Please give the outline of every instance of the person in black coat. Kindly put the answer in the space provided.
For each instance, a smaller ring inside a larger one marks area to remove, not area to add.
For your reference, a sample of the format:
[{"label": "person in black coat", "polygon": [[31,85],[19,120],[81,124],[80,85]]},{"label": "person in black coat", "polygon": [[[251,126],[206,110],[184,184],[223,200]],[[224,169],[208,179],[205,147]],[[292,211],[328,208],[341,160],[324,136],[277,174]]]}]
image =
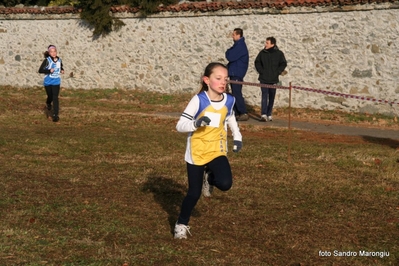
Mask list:
[{"label": "person in black coat", "polygon": [[[261,84],[274,85],[279,83],[279,77],[286,68],[287,64],[284,54],[276,45],[276,39],[273,37],[268,37],[266,40],[264,49],[260,51],[255,60],[255,67],[259,75],[258,79]],[[262,94],[261,107],[261,121],[272,121],[272,113],[276,92],[276,88],[261,87]]]}]

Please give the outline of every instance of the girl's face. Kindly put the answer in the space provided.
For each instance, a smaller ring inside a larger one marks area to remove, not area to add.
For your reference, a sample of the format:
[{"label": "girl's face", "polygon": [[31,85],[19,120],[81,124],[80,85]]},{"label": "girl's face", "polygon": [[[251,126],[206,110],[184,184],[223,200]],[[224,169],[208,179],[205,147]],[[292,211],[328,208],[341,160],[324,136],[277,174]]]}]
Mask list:
[{"label": "girl's face", "polygon": [[48,52],[49,52],[49,55],[53,58],[55,58],[57,56],[57,52],[56,48],[50,48]]},{"label": "girl's face", "polygon": [[209,89],[209,92],[212,93],[221,94],[225,92],[228,79],[228,73],[227,69],[221,66],[216,66],[209,77],[205,77],[203,78],[204,82],[208,85]]}]

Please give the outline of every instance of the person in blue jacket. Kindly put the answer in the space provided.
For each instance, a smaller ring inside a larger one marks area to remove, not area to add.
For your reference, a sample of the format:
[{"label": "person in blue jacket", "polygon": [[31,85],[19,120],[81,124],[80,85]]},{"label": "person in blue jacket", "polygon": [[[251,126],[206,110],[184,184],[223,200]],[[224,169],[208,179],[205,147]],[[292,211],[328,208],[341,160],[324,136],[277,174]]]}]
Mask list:
[{"label": "person in blue jacket", "polygon": [[[245,40],[243,36],[243,30],[240,28],[236,28],[233,30],[232,37],[234,42],[233,46],[228,49],[225,54],[226,58],[229,63],[227,64],[228,70],[229,79],[233,81],[240,81],[242,82],[247,72],[249,63],[249,54]],[[230,85],[233,96],[236,98],[236,103],[234,108],[237,116],[237,121],[244,121],[248,120],[248,116],[246,107],[244,99],[242,93],[242,84],[235,84],[231,83]]]},{"label": "person in blue jacket", "polygon": [[61,76],[64,72],[62,61],[57,55],[57,48],[53,45],[49,45],[47,51],[44,52],[44,56],[45,58],[42,63],[40,67],[38,73],[45,74],[43,83],[46,91],[47,96],[46,105],[49,112],[52,108],[51,102],[53,104],[53,115],[52,119],[54,123],[59,121],[59,96],[61,80]]}]

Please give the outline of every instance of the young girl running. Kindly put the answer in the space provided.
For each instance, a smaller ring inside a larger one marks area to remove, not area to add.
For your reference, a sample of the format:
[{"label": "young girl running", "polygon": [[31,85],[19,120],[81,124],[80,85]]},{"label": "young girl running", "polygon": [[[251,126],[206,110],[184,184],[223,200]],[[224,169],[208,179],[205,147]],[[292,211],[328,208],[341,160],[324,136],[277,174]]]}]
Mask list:
[{"label": "young girl running", "polygon": [[45,74],[44,81],[44,86],[46,91],[47,97],[46,104],[49,111],[52,109],[51,103],[53,103],[53,115],[52,119],[54,123],[59,121],[59,98],[58,100],[60,90],[61,76],[64,72],[62,61],[57,55],[57,48],[53,45],[49,45],[47,51],[43,53],[45,58],[40,67],[38,72],[44,74]]},{"label": "young girl running", "polygon": [[232,185],[232,174],[230,165],[227,156],[227,124],[231,130],[234,141],[234,147],[233,151],[238,152],[242,147],[242,137],[237,124],[233,110],[235,99],[231,94],[226,93],[228,77],[228,72],[226,66],[220,63],[210,63],[205,69],[202,79],[202,87],[199,93],[193,97],[182,114],[176,126],[178,132],[188,133],[187,146],[185,154],[185,159],[187,167],[188,179],[188,192],[182,203],[180,214],[174,228],[174,238],[179,239],[187,239],[187,232],[191,235],[188,225],[192,211],[200,197],[202,192],[205,197],[210,197],[214,186],[222,191],[226,191],[230,189]]}]

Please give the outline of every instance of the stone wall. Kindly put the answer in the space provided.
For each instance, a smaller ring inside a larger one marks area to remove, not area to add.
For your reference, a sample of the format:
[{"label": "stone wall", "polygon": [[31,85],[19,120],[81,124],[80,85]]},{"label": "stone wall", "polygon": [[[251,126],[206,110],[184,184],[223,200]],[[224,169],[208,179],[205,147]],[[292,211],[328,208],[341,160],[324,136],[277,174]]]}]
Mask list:
[{"label": "stone wall", "polygon": [[[281,78],[283,86],[293,85],[399,102],[399,87],[398,83],[399,69],[399,18],[397,9],[384,4],[365,6],[360,10],[352,9],[347,12],[334,12],[318,9],[290,8],[276,14],[274,10],[233,10],[205,13],[181,12],[177,14],[163,13],[143,19],[129,13],[117,14],[126,24],[121,30],[103,38],[93,39],[91,30],[86,27],[76,14],[46,15],[0,15],[0,85],[9,85],[21,87],[41,86],[43,77],[37,71],[43,59],[43,53],[49,44],[55,44],[63,61],[65,72],[62,82],[63,88],[105,88],[142,89],[167,93],[183,91],[198,92],[201,73],[211,60],[227,63],[224,53],[232,45],[231,32],[235,27],[243,28],[250,55],[250,66],[245,82],[257,82],[257,74],[253,63],[256,56],[263,47],[266,36],[274,36],[277,40],[277,45],[285,54],[288,63],[287,74]],[[375,113],[399,115],[399,104],[392,105],[325,95],[318,93],[293,90],[292,106],[297,107]],[[243,93],[249,105],[260,105],[260,88],[253,86],[244,86]],[[276,107],[288,107],[288,90],[279,90],[276,99]]]}]

